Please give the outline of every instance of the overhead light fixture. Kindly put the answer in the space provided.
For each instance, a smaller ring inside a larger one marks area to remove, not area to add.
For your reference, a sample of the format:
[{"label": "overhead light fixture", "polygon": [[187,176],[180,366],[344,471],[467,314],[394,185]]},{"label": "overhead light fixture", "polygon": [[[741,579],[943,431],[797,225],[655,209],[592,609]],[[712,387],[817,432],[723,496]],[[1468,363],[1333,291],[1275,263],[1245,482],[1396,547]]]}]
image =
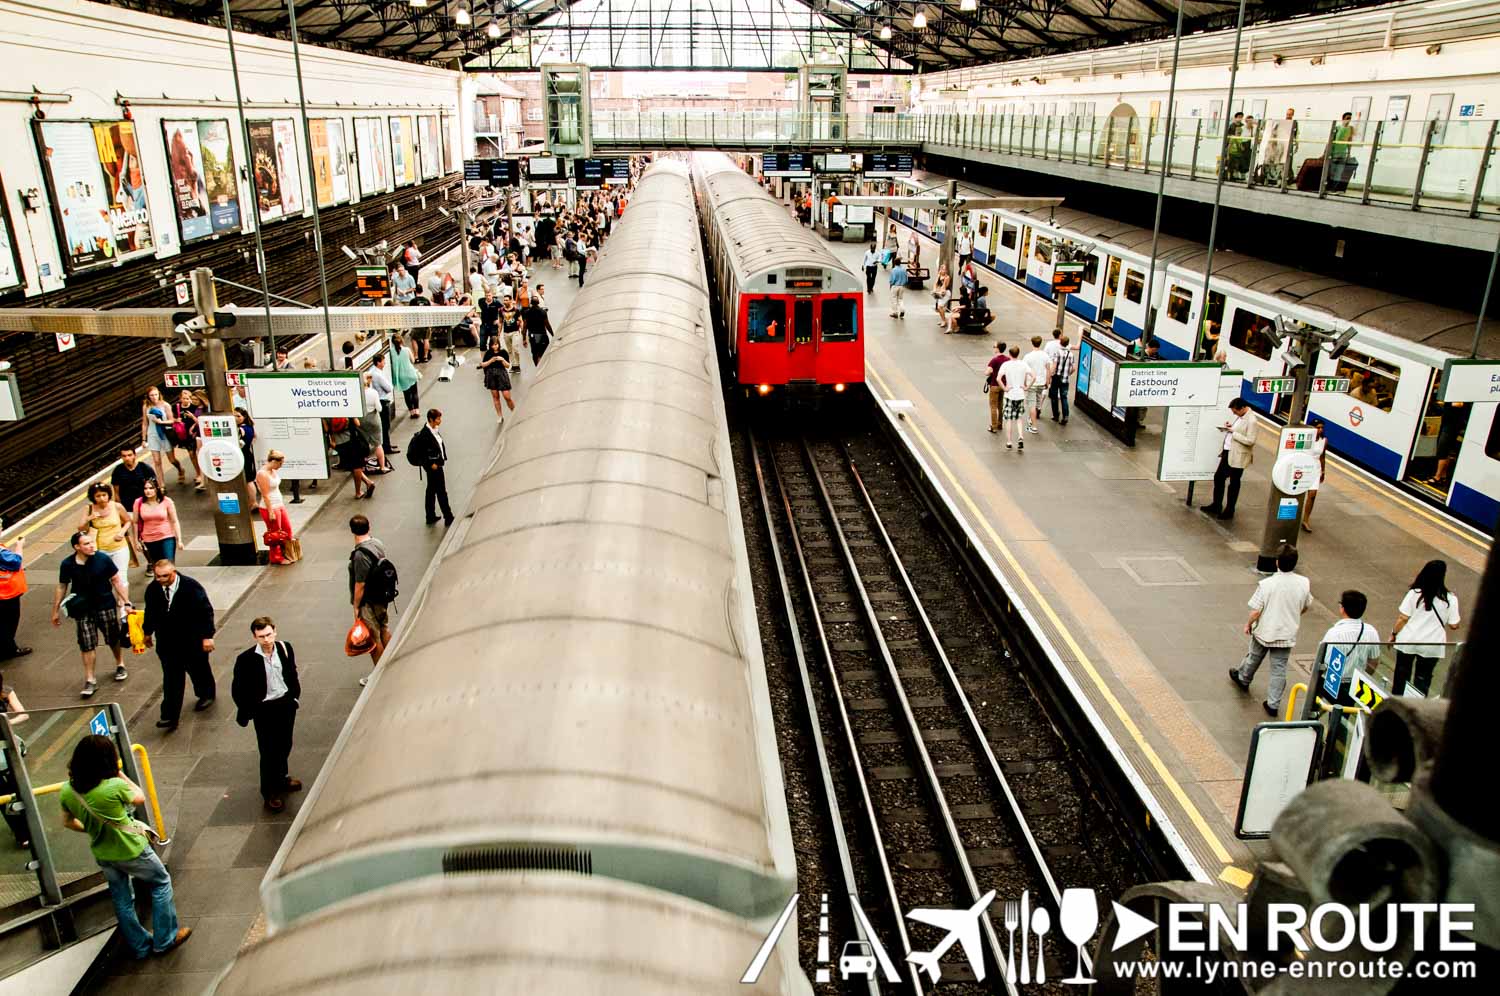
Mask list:
[{"label": "overhead light fixture", "polygon": [[892,37],[892,28],[888,25],[882,25],[880,29],[879,36],[881,40],[890,40]]},{"label": "overhead light fixture", "polygon": [[455,15],[455,20],[457,24],[466,26],[472,24],[472,17],[468,9],[464,7],[459,7]]},{"label": "overhead light fixture", "polygon": [[924,11],[918,10],[914,15],[911,22],[914,29],[920,30],[927,28],[927,18]]},{"label": "overhead light fixture", "polygon": [[497,21],[491,21],[486,28],[486,33],[489,38],[494,39],[498,39],[501,35],[501,28]]},{"label": "overhead light fixture", "polygon": [[978,4],[978,0],[960,0],[960,10],[966,12],[973,12],[977,10]]}]

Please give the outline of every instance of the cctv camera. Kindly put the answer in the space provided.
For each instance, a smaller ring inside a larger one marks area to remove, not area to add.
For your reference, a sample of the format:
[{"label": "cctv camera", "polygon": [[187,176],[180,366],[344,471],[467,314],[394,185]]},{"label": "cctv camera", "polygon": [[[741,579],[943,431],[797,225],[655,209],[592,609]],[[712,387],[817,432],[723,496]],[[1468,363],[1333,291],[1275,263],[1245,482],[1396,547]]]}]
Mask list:
[{"label": "cctv camera", "polygon": [[349,246],[341,246],[342,251],[350,260],[358,261],[358,256]]}]

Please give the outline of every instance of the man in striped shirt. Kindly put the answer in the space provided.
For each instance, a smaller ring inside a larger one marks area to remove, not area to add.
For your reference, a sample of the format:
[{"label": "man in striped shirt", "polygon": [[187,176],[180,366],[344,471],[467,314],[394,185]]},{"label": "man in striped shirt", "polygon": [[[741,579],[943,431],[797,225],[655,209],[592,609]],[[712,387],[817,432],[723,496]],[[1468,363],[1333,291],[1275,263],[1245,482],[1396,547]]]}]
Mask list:
[{"label": "man in striped shirt", "polygon": [[1053,360],[1053,371],[1049,386],[1049,395],[1052,421],[1058,421],[1065,426],[1068,422],[1070,411],[1068,394],[1069,390],[1069,379],[1072,372],[1073,358],[1069,336],[1064,334],[1048,345],[1056,347]]}]

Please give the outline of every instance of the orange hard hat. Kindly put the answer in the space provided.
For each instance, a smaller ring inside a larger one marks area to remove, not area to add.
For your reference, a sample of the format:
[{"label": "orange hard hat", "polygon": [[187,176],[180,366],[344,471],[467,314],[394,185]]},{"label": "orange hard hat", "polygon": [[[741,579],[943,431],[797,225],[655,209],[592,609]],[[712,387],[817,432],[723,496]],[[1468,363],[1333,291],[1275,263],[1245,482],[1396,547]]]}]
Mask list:
[{"label": "orange hard hat", "polygon": [[346,639],[345,651],[347,656],[354,657],[362,656],[371,652],[375,645],[374,635],[363,620],[356,620],[349,630]]}]

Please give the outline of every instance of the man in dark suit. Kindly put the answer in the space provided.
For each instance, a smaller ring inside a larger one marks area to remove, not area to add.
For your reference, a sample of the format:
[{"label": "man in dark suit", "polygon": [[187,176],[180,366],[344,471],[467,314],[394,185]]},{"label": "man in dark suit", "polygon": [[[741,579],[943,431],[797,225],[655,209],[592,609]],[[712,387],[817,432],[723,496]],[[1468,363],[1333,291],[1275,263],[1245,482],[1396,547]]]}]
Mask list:
[{"label": "man in dark suit", "polygon": [[288,760],[293,741],[293,728],[301,690],[292,645],[278,640],[274,621],[268,617],[257,617],[250,626],[257,645],[238,654],[233,671],[232,696],[237,709],[236,720],[242,728],[254,722],[260,761],[260,786],[267,810],[280,813],[285,807],[284,794],[302,789],[302,782],[288,775]]},{"label": "man in dark suit", "polygon": [[425,499],[426,523],[431,526],[439,520],[435,510],[440,505],[445,525],[451,525],[454,519],[446,489],[445,465],[448,458],[445,443],[438,429],[442,422],[442,412],[434,407],[427,411],[427,423],[408,444],[409,449],[415,451],[415,455],[409,455],[409,460],[424,470],[426,475],[426,490]]},{"label": "man in dark suit", "polygon": [[147,587],[143,628],[147,647],[155,643],[163,670],[163,694],[160,717],[155,726],[170,731],[177,727],[184,694],[185,676],[191,677],[193,690],[197,700],[193,711],[202,711],[213,704],[216,694],[216,684],[209,657],[214,648],[214,610],[205,590],[199,582],[178,572],[172,560],[161,559],[152,566],[155,583]]}]

